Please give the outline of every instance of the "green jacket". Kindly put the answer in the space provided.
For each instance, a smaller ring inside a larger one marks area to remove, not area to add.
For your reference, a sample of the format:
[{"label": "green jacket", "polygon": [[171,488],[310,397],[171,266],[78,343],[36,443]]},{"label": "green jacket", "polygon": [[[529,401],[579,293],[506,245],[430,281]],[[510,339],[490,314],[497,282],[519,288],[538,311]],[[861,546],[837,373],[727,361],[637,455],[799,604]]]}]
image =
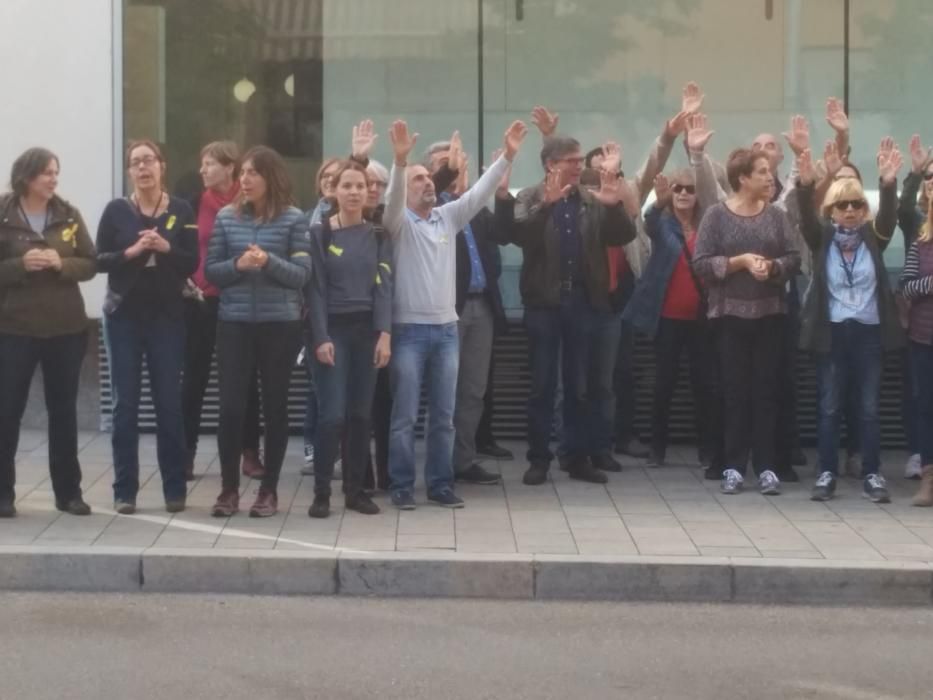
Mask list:
[{"label": "green jacket", "polygon": [[[96,271],[96,254],[92,240],[78,210],[56,195],[49,203],[49,222],[42,235],[35,233],[23,217],[15,194],[0,195],[0,333],[44,338],[81,332],[87,328],[88,321],[78,283],[92,278]],[[57,250],[62,262],[61,270],[26,271],[22,258],[26,252],[35,248]]]}]

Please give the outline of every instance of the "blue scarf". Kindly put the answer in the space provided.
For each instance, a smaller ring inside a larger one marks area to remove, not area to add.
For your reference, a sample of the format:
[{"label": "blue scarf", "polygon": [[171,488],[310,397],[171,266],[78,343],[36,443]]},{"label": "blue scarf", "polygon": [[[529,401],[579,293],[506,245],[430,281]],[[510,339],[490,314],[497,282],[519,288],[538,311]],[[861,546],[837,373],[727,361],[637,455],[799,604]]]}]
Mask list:
[{"label": "blue scarf", "polygon": [[854,253],[862,243],[861,227],[850,229],[834,223],[834,241],[841,253]]}]

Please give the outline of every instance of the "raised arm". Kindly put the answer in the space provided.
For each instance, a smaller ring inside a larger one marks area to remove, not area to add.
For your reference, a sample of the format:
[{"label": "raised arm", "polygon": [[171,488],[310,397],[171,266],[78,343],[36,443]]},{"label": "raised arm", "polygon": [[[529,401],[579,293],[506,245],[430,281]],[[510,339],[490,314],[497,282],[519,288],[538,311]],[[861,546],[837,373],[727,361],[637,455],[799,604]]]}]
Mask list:
[{"label": "raised arm", "polygon": [[931,150],[922,145],[919,135],[915,134],[910,140],[909,147],[911,159],[911,170],[904,181],[902,191],[898,205],[897,220],[904,237],[905,253],[916,238],[924,219],[918,209],[917,200],[922,182],[923,173],[931,161]]},{"label": "raised arm", "polygon": [[391,237],[395,238],[400,235],[407,204],[407,189],[406,168],[408,164],[408,158],[418,138],[418,134],[410,134],[406,123],[402,120],[395,120],[389,132],[394,154],[394,158],[390,174],[389,183],[386,195],[386,204],[382,220],[383,224]]},{"label": "raised arm", "polygon": [[903,163],[903,159],[893,139],[887,137],[882,139],[877,158],[880,182],[879,191],[879,209],[874,222],[874,227],[882,252],[891,241],[897,221],[897,174]]},{"label": "raised arm", "polygon": [[849,153],[850,139],[850,128],[848,116],[846,115],[843,102],[834,96],[827,99],[826,108],[826,120],[835,133],[835,141],[840,158],[847,158]]},{"label": "raised arm", "polygon": [[712,162],[705,152],[706,147],[714,132],[709,130],[707,117],[702,114],[694,114],[687,119],[687,145],[690,162],[694,169],[697,189],[697,200],[704,211],[716,203],[722,201],[726,198],[726,194],[719,185]]},{"label": "raised arm", "polygon": [[805,149],[797,158],[798,182],[796,190],[798,194],[797,201],[799,216],[799,229],[808,247],[815,252],[821,248],[822,236],[822,227],[816,211],[813,193],[816,175],[811,153],[809,149]]}]

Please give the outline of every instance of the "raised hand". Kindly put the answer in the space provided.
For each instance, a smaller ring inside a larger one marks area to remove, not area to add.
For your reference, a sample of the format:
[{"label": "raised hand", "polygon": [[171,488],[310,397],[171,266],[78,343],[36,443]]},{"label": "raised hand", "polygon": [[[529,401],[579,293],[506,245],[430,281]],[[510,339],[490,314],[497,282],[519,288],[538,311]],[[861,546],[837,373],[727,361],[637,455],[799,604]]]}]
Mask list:
[{"label": "raised hand", "polygon": [[708,129],[708,121],[706,115],[699,113],[690,115],[687,120],[687,146],[689,151],[697,153],[703,152],[710,139],[715,132]]},{"label": "raised hand", "polygon": [[[497,186],[496,193],[496,197],[502,199],[508,199],[510,195],[509,189],[511,172],[511,164],[510,164]],[[494,163],[504,153],[504,149],[496,149],[491,156],[490,163]]]},{"label": "raised hand", "polygon": [[791,126],[789,131],[782,133],[789,146],[797,157],[805,150],[810,149],[810,136],[808,123],[804,117],[800,115],[796,115],[791,118]]},{"label": "raised hand", "polygon": [[849,121],[844,109],[842,101],[834,97],[829,97],[826,103],[826,120],[833,130],[837,132],[849,132]]},{"label": "raised hand", "polygon": [[656,199],[656,204],[660,209],[666,206],[672,201],[672,192],[669,180],[662,174],[658,174],[655,178],[654,183],[654,187]]},{"label": "raised hand", "polygon": [[561,174],[555,170],[546,174],[544,186],[544,203],[551,204],[567,196],[573,187],[570,185],[561,186]]},{"label": "raised hand", "polygon": [[538,105],[534,107],[531,114],[532,123],[537,127],[543,137],[551,136],[556,131],[559,121],[559,114],[550,112],[546,107]]},{"label": "raised hand", "polygon": [[463,170],[466,164],[466,158],[463,150],[461,137],[458,130],[453,132],[450,141],[450,145],[448,151],[448,167],[455,172],[459,173]]},{"label": "raised hand", "polygon": [[519,150],[528,130],[525,124],[520,119],[512,122],[505,133],[503,142],[505,158],[511,163]]},{"label": "raised hand", "polygon": [[673,117],[666,122],[664,132],[665,139],[669,142],[673,142],[686,128],[687,120],[691,113],[685,111],[680,111]]},{"label": "raised hand", "polygon": [[365,119],[358,124],[353,126],[352,130],[351,147],[351,155],[356,158],[361,159],[368,159],[378,137],[374,130],[373,120]]},{"label": "raised hand", "polygon": [[806,148],[798,154],[796,159],[799,178],[800,183],[805,186],[810,186],[816,181],[816,174],[810,149]]},{"label": "raised hand", "polygon": [[681,108],[683,112],[690,114],[698,113],[702,106],[703,102],[705,96],[701,92],[699,87],[696,83],[691,81],[686,84],[682,92],[682,104]]},{"label": "raised hand", "polygon": [[605,206],[610,207],[618,204],[623,200],[625,184],[622,178],[618,177],[619,174],[600,169],[600,188],[592,192],[595,199]]},{"label": "raised hand", "polygon": [[601,169],[615,174],[621,170],[622,152],[621,148],[617,142],[610,141],[603,144],[602,149],[604,156],[603,160],[601,164]]},{"label": "raised hand", "polygon": [[390,129],[389,134],[395,157],[395,165],[400,166],[407,165],[407,160],[408,156],[414,147],[419,134],[410,134],[407,123],[403,120],[395,120]]},{"label": "raised hand", "polygon": [[912,172],[916,174],[920,174],[930,161],[931,157],[931,149],[923,146],[919,135],[914,133],[909,142],[909,150],[911,158],[911,162]]},{"label": "raised hand", "polygon": [[823,162],[829,176],[832,177],[836,175],[843,166],[843,160],[838,150],[838,146],[834,138],[826,141],[823,153]]},{"label": "raised hand", "polygon": [[879,176],[883,184],[892,184],[896,179],[897,174],[903,163],[903,159],[899,151],[893,141],[890,137],[885,137],[882,141],[878,151],[877,160],[879,172]]}]

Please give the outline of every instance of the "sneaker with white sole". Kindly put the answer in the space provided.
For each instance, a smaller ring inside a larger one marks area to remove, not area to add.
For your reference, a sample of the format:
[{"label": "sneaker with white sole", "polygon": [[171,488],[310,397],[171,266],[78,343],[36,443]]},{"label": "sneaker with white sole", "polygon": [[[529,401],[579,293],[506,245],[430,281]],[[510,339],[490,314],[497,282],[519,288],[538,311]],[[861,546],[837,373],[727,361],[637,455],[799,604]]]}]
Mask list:
[{"label": "sneaker with white sole", "polygon": [[906,462],[904,478],[909,479],[920,479],[922,475],[922,466],[920,454],[912,454]]},{"label": "sneaker with white sole", "polygon": [[890,498],[889,493],[886,487],[886,482],[883,476],[879,474],[870,474],[863,480],[863,497],[867,498],[874,503],[890,503]]},{"label": "sneaker with white sole", "polygon": [[780,480],[773,470],[766,470],[761,473],[758,480],[759,490],[762,495],[780,495],[781,491],[781,484]]},{"label": "sneaker with white sole", "polygon": [[744,483],[744,479],[738,471],[730,468],[723,471],[720,489],[723,494],[731,495],[735,495],[739,493],[743,490]]},{"label": "sneaker with white sole", "polygon": [[811,492],[811,501],[826,501],[831,500],[834,496],[836,488],[836,479],[833,473],[829,471],[824,471],[819,476]]}]

